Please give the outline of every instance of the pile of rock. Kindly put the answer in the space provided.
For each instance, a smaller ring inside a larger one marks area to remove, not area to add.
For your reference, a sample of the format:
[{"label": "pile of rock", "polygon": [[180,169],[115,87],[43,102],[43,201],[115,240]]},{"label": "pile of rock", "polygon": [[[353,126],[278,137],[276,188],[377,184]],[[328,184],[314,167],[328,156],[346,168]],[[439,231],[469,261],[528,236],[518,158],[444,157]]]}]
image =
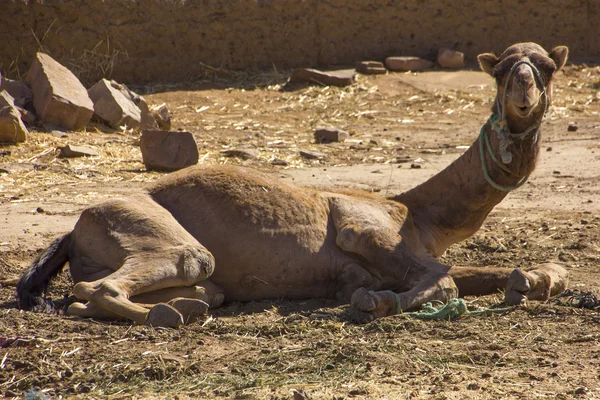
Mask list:
[{"label": "pile of rock", "polygon": [[[40,52],[37,55],[25,77],[25,81],[16,81],[0,77],[0,93],[2,105],[0,140],[4,142],[24,141],[28,132],[23,123],[31,127],[37,123],[48,125],[67,131],[84,129],[93,117],[115,129],[129,128],[138,129],[158,129],[159,125],[144,98],[133,92],[125,86],[114,81],[103,79],[87,90],[72,72],[48,55]],[[166,111],[162,108],[155,113],[160,114],[161,125],[170,118],[164,116]],[[12,131],[6,127],[15,126]]]},{"label": "pile of rock", "polygon": [[[405,72],[409,71],[416,72],[426,70],[435,66],[435,63],[429,60],[418,57],[410,56],[392,56],[386,58],[385,64],[379,61],[360,61],[356,63],[355,70],[347,70],[349,69],[324,71],[308,68],[299,68],[294,70],[290,78],[290,83],[300,82],[313,83],[324,85],[341,86],[347,86],[352,85],[355,81],[355,72],[368,75],[377,74],[384,74],[388,71],[399,72]],[[440,67],[448,69],[461,69],[464,65],[464,54],[458,51],[446,48],[439,48],[437,58],[437,63]]]},{"label": "pile of rock", "polygon": [[[144,163],[148,169],[175,170],[197,163],[198,159],[198,150],[192,134],[188,132],[169,132],[171,128],[171,118],[167,105],[163,104],[150,108],[145,99],[124,85],[111,80],[102,79],[87,90],[72,72],[48,55],[40,52],[36,56],[26,76],[25,81],[16,81],[0,77],[0,142],[9,143],[24,142],[29,134],[27,127],[41,125],[53,131],[69,131],[85,129],[92,118],[114,129],[133,129],[142,131],[140,143]],[[83,146],[67,145],[61,149],[61,156],[66,157],[75,157],[97,155],[94,150]]]}]

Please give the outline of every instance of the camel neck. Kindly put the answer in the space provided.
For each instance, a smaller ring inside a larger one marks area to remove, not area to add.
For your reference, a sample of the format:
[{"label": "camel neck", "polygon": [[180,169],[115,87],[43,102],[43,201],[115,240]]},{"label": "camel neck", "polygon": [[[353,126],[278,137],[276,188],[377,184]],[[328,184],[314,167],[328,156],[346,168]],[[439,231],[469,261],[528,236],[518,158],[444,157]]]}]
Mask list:
[{"label": "camel neck", "polygon": [[491,185],[485,175],[482,163],[484,159],[489,178],[498,185],[507,188],[515,186],[533,171],[539,150],[539,141],[532,135],[513,142],[505,150],[511,153],[512,160],[504,166],[510,172],[506,172],[492,157],[486,143],[480,143],[483,139],[483,130],[488,134],[491,151],[497,160],[502,163],[500,141],[489,120],[482,128],[482,133],[467,151],[443,170],[422,184],[406,192],[392,198],[406,205],[411,213],[416,226],[420,230],[423,243],[434,256],[439,256],[452,244],[471,236],[478,230],[489,213],[509,192],[498,189]]}]

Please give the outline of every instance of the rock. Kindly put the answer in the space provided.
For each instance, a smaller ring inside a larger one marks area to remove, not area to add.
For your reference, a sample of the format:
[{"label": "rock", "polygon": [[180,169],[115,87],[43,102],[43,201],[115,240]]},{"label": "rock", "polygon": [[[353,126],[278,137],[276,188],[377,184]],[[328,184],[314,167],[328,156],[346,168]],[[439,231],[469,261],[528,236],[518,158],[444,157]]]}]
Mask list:
[{"label": "rock", "polygon": [[386,58],[386,65],[389,70],[398,72],[413,71],[415,72],[425,70],[433,67],[433,62],[419,57],[407,56],[409,57],[390,57]]},{"label": "rock", "polygon": [[33,103],[38,117],[45,123],[55,124],[70,130],[77,130],[82,129],[89,123],[94,111],[94,107],[84,87],[72,72],[44,53],[37,53],[36,58],[33,62],[27,74],[26,80],[33,92]]},{"label": "rock", "polygon": [[15,105],[24,108],[29,105],[33,103],[33,93],[30,87],[25,82],[19,81],[3,78],[0,83],[0,91],[5,90],[12,96],[15,101]]},{"label": "rock", "polygon": [[115,82],[117,88],[138,107],[141,113],[140,128],[143,129],[153,130],[154,129],[169,130],[171,129],[170,125],[166,126],[160,126],[154,118],[144,97],[139,95],[133,91],[123,84],[119,84]]},{"label": "rock", "polygon": [[61,156],[67,158],[71,158],[87,156],[98,156],[98,152],[92,148],[87,146],[71,145],[69,144],[60,148],[61,152]]},{"label": "rock", "polygon": [[360,61],[356,63],[356,71],[363,74],[386,74],[387,70],[382,62],[376,61]]},{"label": "rock", "polygon": [[142,154],[143,162],[148,170],[158,170],[171,171],[181,169],[198,163],[199,155],[197,145],[192,133],[187,132],[152,130],[143,130],[140,141],[140,146]]},{"label": "rock", "polygon": [[26,124],[31,127],[32,126],[36,123],[37,119],[37,117],[34,112],[30,111],[30,110],[22,108],[17,105],[15,107],[17,108],[21,115],[21,120]]},{"label": "rock", "polygon": [[305,82],[316,83],[329,86],[329,85],[338,86],[348,86],[354,84],[355,78],[355,70],[347,70],[323,71],[307,68],[299,68],[294,70],[290,78],[290,82]]},{"label": "rock", "polygon": [[21,119],[21,114],[15,105],[13,97],[6,91],[2,90],[0,93],[0,142],[11,143],[23,142],[27,139],[28,132]]},{"label": "rock", "polygon": [[318,128],[314,133],[315,141],[318,143],[342,142],[348,138],[349,138],[349,133],[345,132],[345,131],[334,128]]},{"label": "rock", "polygon": [[271,160],[271,164],[273,165],[280,166],[288,166],[289,164],[288,162],[282,159],[278,158],[274,158]]},{"label": "rock", "polygon": [[292,389],[291,394],[292,392],[293,400],[309,400],[310,398],[304,390],[300,389]]},{"label": "rock", "polygon": [[150,111],[155,121],[161,129],[168,130],[171,128],[171,115],[165,102],[161,104],[156,106],[151,107]]},{"label": "rock", "polygon": [[227,157],[237,157],[241,158],[245,160],[249,159],[253,159],[257,157],[259,153],[256,150],[248,148],[245,148],[241,149],[229,149],[221,151],[222,154]]},{"label": "rock", "polygon": [[578,126],[573,122],[569,122],[568,129],[566,129],[570,132],[574,132],[578,130]]},{"label": "rock", "polygon": [[461,52],[446,48],[440,48],[438,51],[437,61],[440,66],[444,68],[453,69],[461,69],[464,65],[464,54]]},{"label": "rock", "polygon": [[323,159],[327,157],[327,155],[326,154],[314,151],[300,151],[299,154],[303,157],[307,159]]},{"label": "rock", "polygon": [[130,128],[138,128],[141,124],[141,113],[140,109],[129,96],[126,96],[123,92],[126,88],[114,81],[110,81],[105,79],[101,79],[88,90],[88,94],[93,103],[94,111],[94,115],[114,129],[118,129],[124,125]]}]

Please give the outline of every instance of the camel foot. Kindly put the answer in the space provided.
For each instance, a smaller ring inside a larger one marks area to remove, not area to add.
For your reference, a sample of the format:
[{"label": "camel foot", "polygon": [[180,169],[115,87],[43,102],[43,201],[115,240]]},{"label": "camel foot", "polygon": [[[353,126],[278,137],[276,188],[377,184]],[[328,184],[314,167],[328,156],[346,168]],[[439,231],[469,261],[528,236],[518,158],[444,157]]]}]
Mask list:
[{"label": "camel foot", "polygon": [[190,324],[196,322],[200,316],[206,314],[209,307],[207,303],[203,301],[198,299],[186,298],[177,298],[166,303],[171,306],[177,310],[181,315],[185,324]]},{"label": "camel foot", "polygon": [[525,302],[527,298],[527,294],[531,287],[530,283],[529,278],[525,272],[520,269],[513,270],[508,279],[505,291],[505,304],[510,306],[519,305]]},{"label": "camel foot", "polygon": [[167,304],[163,303],[159,303],[152,307],[152,308],[148,313],[145,325],[149,326],[158,327],[165,327],[176,328],[184,324],[184,320],[182,315],[173,307]]},{"label": "camel foot", "polygon": [[352,293],[350,304],[350,314],[353,320],[358,323],[367,323],[372,321],[377,318],[383,317],[394,314],[396,307],[396,297],[387,291],[371,292],[364,288],[359,288]]}]

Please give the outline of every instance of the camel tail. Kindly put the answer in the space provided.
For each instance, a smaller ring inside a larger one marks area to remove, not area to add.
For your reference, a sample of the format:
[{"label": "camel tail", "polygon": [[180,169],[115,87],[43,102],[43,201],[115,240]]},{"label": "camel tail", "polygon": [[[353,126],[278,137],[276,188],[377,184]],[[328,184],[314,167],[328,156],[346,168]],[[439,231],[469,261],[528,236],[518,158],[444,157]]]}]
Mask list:
[{"label": "camel tail", "polygon": [[22,309],[43,312],[55,312],[56,306],[52,300],[46,298],[47,289],[53,277],[60,273],[68,259],[68,246],[70,239],[70,233],[54,240],[46,250],[40,255],[35,260],[27,270],[23,274],[17,285],[16,294],[18,307]]}]

